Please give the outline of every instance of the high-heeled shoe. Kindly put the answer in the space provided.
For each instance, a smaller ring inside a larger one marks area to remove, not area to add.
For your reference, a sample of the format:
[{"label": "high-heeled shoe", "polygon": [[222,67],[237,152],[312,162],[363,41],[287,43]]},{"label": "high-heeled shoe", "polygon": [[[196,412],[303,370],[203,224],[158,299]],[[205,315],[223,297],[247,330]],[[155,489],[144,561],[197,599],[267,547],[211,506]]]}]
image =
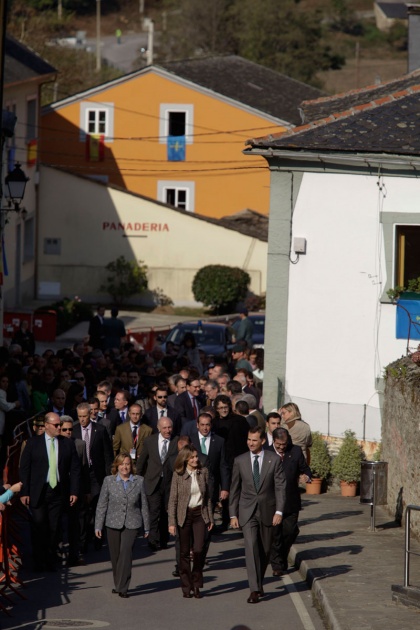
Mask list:
[{"label": "high-heeled shoe", "polygon": [[198,599],[199,598],[203,597],[202,596],[198,587],[195,587],[193,591],[193,597]]}]

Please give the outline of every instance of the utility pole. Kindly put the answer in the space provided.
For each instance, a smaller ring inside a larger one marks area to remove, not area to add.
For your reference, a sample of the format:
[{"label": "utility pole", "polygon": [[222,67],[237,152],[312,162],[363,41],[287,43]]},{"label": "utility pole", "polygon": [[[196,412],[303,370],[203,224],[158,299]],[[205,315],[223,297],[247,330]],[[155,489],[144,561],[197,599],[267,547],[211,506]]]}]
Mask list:
[{"label": "utility pole", "polygon": [[101,43],[100,39],[101,35],[101,28],[100,24],[101,16],[101,0],[96,0],[97,11],[96,18],[96,70],[98,73],[101,69]]},{"label": "utility pole", "polygon": [[153,58],[154,36],[154,24],[153,20],[149,19],[147,21],[148,35],[148,39],[146,57],[146,64],[148,65],[152,65],[153,63]]}]

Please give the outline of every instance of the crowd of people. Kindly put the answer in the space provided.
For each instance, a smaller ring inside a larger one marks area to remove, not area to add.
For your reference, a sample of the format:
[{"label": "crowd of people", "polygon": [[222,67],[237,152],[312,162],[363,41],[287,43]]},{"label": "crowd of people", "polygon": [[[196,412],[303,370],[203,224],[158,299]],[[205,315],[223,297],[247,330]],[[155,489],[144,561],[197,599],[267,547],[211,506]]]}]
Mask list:
[{"label": "crowd of people", "polygon": [[11,491],[20,493],[21,504],[30,510],[33,571],[56,571],[58,566],[58,551],[66,540],[68,566],[84,565],[88,551],[100,549],[106,537],[114,579],[113,593],[128,598],[133,549],[138,533],[142,531],[151,554],[167,548],[172,535],[175,539],[175,565],[172,576],[179,578],[183,597],[202,597],[203,573],[213,533],[241,527],[244,537],[247,574],[250,588],[249,603],[258,603],[264,595],[263,580],[269,562],[276,577],[286,571],[289,550],[299,532],[300,483],[310,483],[310,429],[293,402],[266,414],[263,405],[264,350],[252,348],[252,325],[244,309],[239,315],[235,344],[228,356],[207,356],[197,348],[194,336],[187,333],[179,348],[172,344],[163,351],[159,342],[150,353],[126,341],[124,325],[114,310],[110,323],[105,316],[105,309],[100,306],[89,327],[89,338],[71,347],[38,355],[27,328],[0,354],[0,429],[3,465],[14,428],[31,417],[30,437],[22,443],[20,458],[20,487],[14,486]]}]

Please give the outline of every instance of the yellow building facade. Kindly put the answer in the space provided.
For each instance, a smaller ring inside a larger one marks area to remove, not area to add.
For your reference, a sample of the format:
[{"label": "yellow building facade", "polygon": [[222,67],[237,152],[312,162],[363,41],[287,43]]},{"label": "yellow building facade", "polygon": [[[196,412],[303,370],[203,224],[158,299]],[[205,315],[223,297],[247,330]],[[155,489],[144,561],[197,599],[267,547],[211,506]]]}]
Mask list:
[{"label": "yellow building facade", "polygon": [[292,127],[289,123],[180,77],[159,67],[150,67],[51,105],[43,112],[40,133],[40,158],[43,164],[48,165],[93,178],[189,211],[216,218],[237,213],[247,207],[267,215],[269,208],[269,172],[264,159],[258,156],[250,158],[242,154],[245,142],[251,136],[263,136]]}]

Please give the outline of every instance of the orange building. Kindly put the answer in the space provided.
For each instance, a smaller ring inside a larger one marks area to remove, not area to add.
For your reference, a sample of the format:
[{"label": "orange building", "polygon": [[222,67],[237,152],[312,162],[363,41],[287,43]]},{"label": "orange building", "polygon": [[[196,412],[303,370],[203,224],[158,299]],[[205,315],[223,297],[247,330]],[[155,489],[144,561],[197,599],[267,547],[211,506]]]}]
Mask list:
[{"label": "orange building", "polygon": [[290,128],[300,122],[298,108],[301,101],[322,95],[318,90],[239,57],[226,56],[166,63],[159,67],[150,66],[51,105],[43,111],[40,134],[40,160],[47,165],[67,169],[189,211],[215,217],[230,215],[248,208],[267,214],[269,209],[269,171],[263,158],[256,156],[250,159],[242,154],[245,141],[252,136],[264,136]]}]

